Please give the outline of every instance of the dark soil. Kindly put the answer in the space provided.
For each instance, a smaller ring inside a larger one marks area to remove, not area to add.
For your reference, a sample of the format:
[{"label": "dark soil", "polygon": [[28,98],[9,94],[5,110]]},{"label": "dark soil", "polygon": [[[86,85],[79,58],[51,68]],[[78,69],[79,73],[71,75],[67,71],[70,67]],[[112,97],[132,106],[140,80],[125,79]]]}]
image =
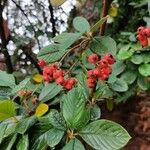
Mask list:
[{"label": "dark soil", "polygon": [[127,129],[127,130],[132,137],[132,138],[128,144],[123,150],[150,150],[150,96],[146,95],[142,95],[138,96],[135,96],[129,99],[125,104],[121,104],[115,107],[113,111],[111,112],[110,112],[103,107],[101,108],[102,110],[102,118],[112,120],[120,124]]}]

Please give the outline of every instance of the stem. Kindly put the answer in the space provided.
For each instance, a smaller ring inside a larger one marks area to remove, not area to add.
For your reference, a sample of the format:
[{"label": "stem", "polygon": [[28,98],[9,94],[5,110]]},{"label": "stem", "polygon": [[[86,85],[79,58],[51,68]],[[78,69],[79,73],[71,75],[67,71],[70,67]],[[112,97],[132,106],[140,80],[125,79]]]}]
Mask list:
[{"label": "stem", "polygon": [[69,53],[75,49],[80,47],[80,43],[79,45],[77,45],[70,49],[66,52],[58,63],[58,66],[60,66],[63,61],[68,55]]},{"label": "stem", "polygon": [[23,103],[27,112],[30,113],[32,111],[28,105],[26,101],[27,100],[23,100]]},{"label": "stem", "polygon": [[[106,17],[108,15],[108,11],[110,7],[110,5],[112,1],[113,0],[103,0],[103,5],[102,12],[102,16],[100,17]],[[100,34],[102,37],[104,35],[106,26],[106,22],[104,22],[100,29],[99,35]]]},{"label": "stem", "polygon": [[51,4],[50,0],[48,0],[49,5],[49,9],[51,17],[50,21],[52,24],[52,36],[55,37],[56,33],[55,22],[54,15],[53,8]]},{"label": "stem", "polygon": [[66,75],[69,74],[79,61],[80,60],[76,60],[72,65],[68,71],[67,70]]}]

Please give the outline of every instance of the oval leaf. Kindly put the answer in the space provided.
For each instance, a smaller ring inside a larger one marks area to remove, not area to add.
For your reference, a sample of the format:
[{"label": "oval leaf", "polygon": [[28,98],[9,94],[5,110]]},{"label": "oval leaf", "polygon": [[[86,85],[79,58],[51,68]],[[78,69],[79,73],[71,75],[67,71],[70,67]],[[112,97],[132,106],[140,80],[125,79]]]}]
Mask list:
[{"label": "oval leaf", "polygon": [[80,132],[81,137],[91,146],[95,149],[100,150],[116,150],[120,149],[125,146],[131,137],[130,136],[124,128],[118,124],[114,122],[106,120],[102,119],[104,120],[101,120],[95,121],[89,124],[83,129]]},{"label": "oval leaf", "polygon": [[116,91],[119,92],[124,92],[128,90],[128,86],[126,82],[125,81],[121,79],[117,79],[113,84],[110,84],[111,88]]},{"label": "oval leaf", "polygon": [[139,66],[139,71],[141,75],[146,76],[144,77],[150,76],[150,64],[143,64]]},{"label": "oval leaf", "polygon": [[43,76],[39,74],[35,74],[32,78],[36,83],[42,83],[43,81]]},{"label": "oval leaf", "polygon": [[83,17],[76,17],[73,21],[73,25],[76,30],[82,32],[82,33],[90,31],[90,26],[87,20]]},{"label": "oval leaf", "polygon": [[70,143],[68,143],[64,146],[62,150],[85,150],[85,149],[82,143],[77,139],[73,139],[68,142]]},{"label": "oval leaf", "polygon": [[63,87],[62,89],[62,86],[58,85],[55,83],[49,83],[51,84],[47,84],[42,90],[39,96],[39,101],[45,102],[53,98],[61,91],[62,91]]},{"label": "oval leaf", "polygon": [[2,100],[4,101],[0,101],[0,121],[3,121],[7,119],[15,116],[16,114],[15,105],[13,101],[7,100]]},{"label": "oval leaf", "polygon": [[47,104],[40,104],[36,109],[35,116],[40,117],[42,116],[48,111],[49,107]]}]

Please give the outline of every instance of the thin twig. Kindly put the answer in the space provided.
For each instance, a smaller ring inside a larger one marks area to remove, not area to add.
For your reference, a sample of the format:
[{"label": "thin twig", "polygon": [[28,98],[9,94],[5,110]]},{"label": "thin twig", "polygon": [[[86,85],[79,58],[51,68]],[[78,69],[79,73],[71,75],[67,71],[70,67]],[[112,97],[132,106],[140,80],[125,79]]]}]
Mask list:
[{"label": "thin twig", "polygon": [[[103,0],[103,4],[102,13],[101,17],[106,17],[108,15],[108,11],[111,3],[113,1],[111,0]],[[102,36],[103,36],[105,32],[106,22],[105,23],[104,22],[102,26],[101,26],[99,34]]]},{"label": "thin twig", "polygon": [[55,21],[54,17],[54,13],[53,8],[51,4],[50,0],[48,0],[49,5],[49,9],[51,18],[50,21],[52,24],[52,36],[55,37],[56,33]]}]

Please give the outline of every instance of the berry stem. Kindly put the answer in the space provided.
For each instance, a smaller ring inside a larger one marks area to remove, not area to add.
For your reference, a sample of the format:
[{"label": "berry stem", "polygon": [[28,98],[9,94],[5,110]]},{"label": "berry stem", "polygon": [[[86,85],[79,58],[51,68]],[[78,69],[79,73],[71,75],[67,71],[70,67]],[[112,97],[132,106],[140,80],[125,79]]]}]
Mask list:
[{"label": "berry stem", "polygon": [[79,61],[80,60],[76,60],[72,65],[68,71],[67,70],[66,75],[70,73],[75,66],[76,66]]}]

